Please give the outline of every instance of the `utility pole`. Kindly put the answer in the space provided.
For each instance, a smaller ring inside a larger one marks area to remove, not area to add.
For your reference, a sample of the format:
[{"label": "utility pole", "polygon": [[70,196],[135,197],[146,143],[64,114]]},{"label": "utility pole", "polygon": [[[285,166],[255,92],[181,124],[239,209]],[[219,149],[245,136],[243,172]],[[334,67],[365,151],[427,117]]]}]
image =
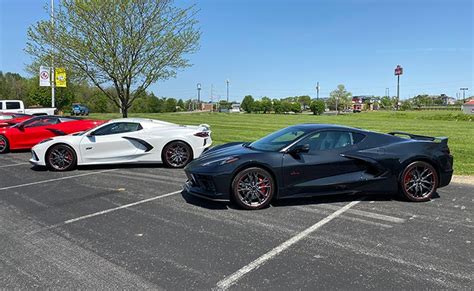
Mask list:
[{"label": "utility pole", "polygon": [[[54,46],[51,46],[51,73],[50,77],[51,83],[51,105],[54,109],[55,105],[55,78],[54,59]],[[53,42],[54,40],[54,0],[51,0],[51,16],[50,14],[51,19],[50,20],[51,24],[51,28],[53,35]]]},{"label": "utility pole", "polygon": [[319,99],[319,93],[320,89],[319,82],[317,82],[316,90],[317,92],[317,99]]},{"label": "utility pole", "polygon": [[201,83],[197,83],[198,99],[198,110],[199,110],[203,109],[201,107],[200,95],[201,87]]},{"label": "utility pole", "polygon": [[465,103],[465,91],[469,90],[467,89],[469,88],[460,88],[460,89],[463,93],[463,103]]},{"label": "utility pole", "polygon": [[226,100],[228,104],[229,102],[229,83],[230,83],[229,79],[226,80],[227,90],[227,95],[226,98],[227,96]]},{"label": "utility pole", "polygon": [[339,97],[336,96],[335,98],[336,104],[336,115],[338,115],[338,101]]}]

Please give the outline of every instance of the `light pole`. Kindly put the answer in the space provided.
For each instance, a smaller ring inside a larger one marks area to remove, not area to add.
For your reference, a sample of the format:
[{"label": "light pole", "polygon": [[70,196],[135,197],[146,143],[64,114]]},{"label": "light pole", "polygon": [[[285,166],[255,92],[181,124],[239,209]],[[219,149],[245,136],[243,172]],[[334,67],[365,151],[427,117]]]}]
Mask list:
[{"label": "light pole", "polygon": [[229,79],[226,80],[227,90],[227,95],[226,98],[227,96],[226,100],[228,104],[229,102],[229,83],[230,83]]},{"label": "light pole", "polygon": [[197,83],[198,99],[198,110],[201,110],[200,98],[201,84],[202,83]]},{"label": "light pole", "polygon": [[460,88],[461,91],[463,91],[463,103],[465,103],[465,91],[469,90],[467,89],[469,88]]},{"label": "light pole", "polygon": [[336,104],[336,115],[338,115],[338,101],[339,97],[336,96],[335,98]]},{"label": "light pole", "polygon": [[396,110],[400,109],[399,108],[399,91],[400,75],[404,74],[403,73],[403,69],[400,65],[396,65],[398,66],[395,69],[395,74],[397,77],[397,95],[396,106]]},{"label": "light pole", "polygon": [[319,99],[319,93],[320,89],[319,82],[317,82],[316,90],[317,92],[317,99]]}]

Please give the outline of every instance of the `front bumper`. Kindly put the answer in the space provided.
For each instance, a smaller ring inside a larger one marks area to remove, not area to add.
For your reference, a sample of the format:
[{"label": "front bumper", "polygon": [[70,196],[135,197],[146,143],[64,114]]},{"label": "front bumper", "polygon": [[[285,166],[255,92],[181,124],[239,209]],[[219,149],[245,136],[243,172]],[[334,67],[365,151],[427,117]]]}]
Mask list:
[{"label": "front bumper", "polygon": [[29,161],[32,165],[37,166],[46,166],[45,161],[41,159],[40,159],[38,154],[35,150],[31,150],[31,154],[32,156],[30,160]]},{"label": "front bumper", "polygon": [[188,179],[184,185],[184,190],[188,193],[192,195],[207,199],[215,201],[229,201],[230,197],[228,191],[225,191],[226,188],[225,183],[216,183],[216,179],[214,176],[208,175],[197,174],[186,172]]}]

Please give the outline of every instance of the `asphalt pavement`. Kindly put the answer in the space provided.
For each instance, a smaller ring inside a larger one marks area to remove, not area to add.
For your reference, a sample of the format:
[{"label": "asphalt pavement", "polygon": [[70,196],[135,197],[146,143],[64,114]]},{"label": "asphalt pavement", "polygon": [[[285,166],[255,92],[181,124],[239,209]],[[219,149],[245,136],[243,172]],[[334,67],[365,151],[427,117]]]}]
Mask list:
[{"label": "asphalt pavement", "polygon": [[388,195],[369,196],[351,195],[277,201],[269,208],[258,211],[244,211],[226,203],[211,202],[192,197],[181,192],[185,177],[183,170],[167,169],[160,165],[138,166],[83,167],[67,173],[51,172],[28,164],[28,151],[0,155],[0,288],[4,288],[161,289],[179,290],[188,289],[213,290],[222,289],[248,290],[337,289],[471,289],[474,283],[473,229],[474,183],[456,181],[438,191],[437,197],[427,203],[410,203]]}]

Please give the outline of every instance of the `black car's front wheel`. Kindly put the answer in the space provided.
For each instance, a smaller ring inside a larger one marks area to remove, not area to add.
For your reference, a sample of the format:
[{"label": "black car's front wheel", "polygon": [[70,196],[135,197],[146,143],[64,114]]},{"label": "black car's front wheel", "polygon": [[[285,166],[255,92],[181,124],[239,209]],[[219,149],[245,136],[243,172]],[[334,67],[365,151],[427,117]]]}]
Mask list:
[{"label": "black car's front wheel", "polygon": [[400,184],[402,193],[408,200],[416,202],[421,202],[430,200],[432,196],[435,192],[437,188],[438,184],[438,176],[436,171],[434,167],[428,163],[421,161],[416,161],[409,164],[405,169],[402,174]]},{"label": "black car's front wheel", "polygon": [[63,144],[59,144],[51,147],[48,151],[46,155],[46,162],[47,166],[50,170],[57,171],[68,171],[72,170],[76,167],[77,163],[76,153],[70,146]]},{"label": "black car's front wheel", "polygon": [[9,144],[8,140],[4,135],[0,135],[0,154],[7,153],[9,150]]},{"label": "black car's front wheel", "polygon": [[252,167],[240,171],[234,178],[232,184],[232,194],[235,202],[241,207],[245,209],[252,210],[261,209],[266,207],[270,204],[275,192],[275,182],[271,174],[267,171],[258,167]]}]

